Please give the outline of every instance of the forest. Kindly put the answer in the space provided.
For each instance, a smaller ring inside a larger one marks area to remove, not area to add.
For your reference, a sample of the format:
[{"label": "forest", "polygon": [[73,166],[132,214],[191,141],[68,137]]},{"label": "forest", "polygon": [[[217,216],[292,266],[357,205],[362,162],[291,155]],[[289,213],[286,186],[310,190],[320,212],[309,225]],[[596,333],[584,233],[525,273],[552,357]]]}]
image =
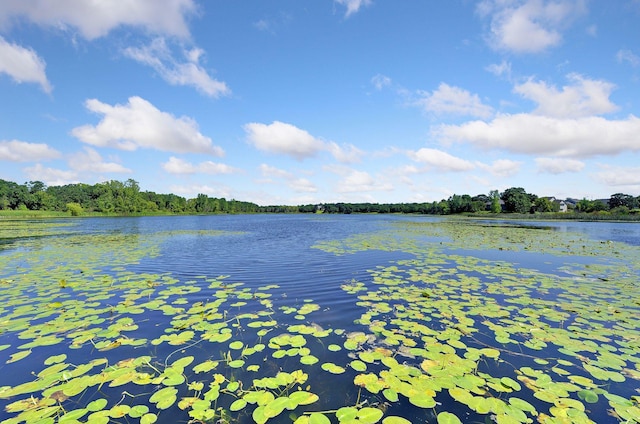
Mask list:
[{"label": "forest", "polygon": [[640,216],[640,196],[636,197],[622,193],[615,193],[607,199],[566,199],[562,200],[528,193],[522,187],[511,187],[502,192],[495,190],[487,194],[470,195],[466,194],[455,194],[441,201],[421,203],[330,203],[289,206],[282,205],[260,206],[251,202],[213,198],[203,193],[189,199],[173,194],[160,194],[150,191],[142,191],[138,182],[132,179],[121,181],[113,180],[92,185],[80,183],[60,186],[46,186],[42,181],[31,181],[21,184],[0,179],[0,210],[65,212],[74,216],[87,215],[144,215],[167,214],[270,213],[336,213],[340,214],[363,213],[395,213],[440,215],[486,213],[510,213],[525,214],[566,212],[576,214],[587,214],[601,216]]}]

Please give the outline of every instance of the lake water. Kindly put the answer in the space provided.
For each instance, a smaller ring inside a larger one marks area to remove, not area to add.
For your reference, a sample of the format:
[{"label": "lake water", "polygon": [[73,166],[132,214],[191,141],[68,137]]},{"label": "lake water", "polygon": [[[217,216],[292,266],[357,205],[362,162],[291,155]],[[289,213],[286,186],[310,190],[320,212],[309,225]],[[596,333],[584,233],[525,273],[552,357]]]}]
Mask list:
[{"label": "lake water", "polygon": [[463,422],[639,422],[640,352],[640,225],[623,223],[452,221],[432,217],[383,215],[233,215],[125,218],[89,218],[3,226],[0,232],[0,370],[0,422],[265,422],[407,422],[455,422],[450,413]]}]

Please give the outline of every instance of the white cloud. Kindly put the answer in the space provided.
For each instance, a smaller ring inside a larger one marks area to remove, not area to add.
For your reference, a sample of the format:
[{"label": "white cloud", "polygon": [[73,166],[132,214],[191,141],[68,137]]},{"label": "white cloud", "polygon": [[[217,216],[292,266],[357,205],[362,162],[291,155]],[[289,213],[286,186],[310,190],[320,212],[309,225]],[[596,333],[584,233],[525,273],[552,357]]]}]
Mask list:
[{"label": "white cloud", "polygon": [[483,16],[491,16],[489,40],[491,45],[496,49],[505,50],[521,53],[536,53],[558,45],[562,42],[562,32],[575,16],[582,14],[586,11],[585,0],[484,0],[478,4],[478,13]]},{"label": "white cloud", "polygon": [[491,116],[493,112],[491,107],[483,104],[477,94],[472,94],[468,91],[442,82],[437,89],[431,93],[424,91],[418,91],[420,98],[414,103],[428,112],[432,112],[438,114],[451,114],[481,117],[485,118]]},{"label": "white cloud", "polygon": [[294,175],[289,172],[281,169],[265,164],[261,164],[259,168],[263,176],[267,177],[288,178],[292,178]]},{"label": "white cloud", "polygon": [[129,47],[123,51],[124,55],[143,64],[150,66],[166,81],[171,85],[192,86],[202,93],[215,98],[225,95],[229,95],[231,91],[226,84],[211,77],[201,65],[200,60],[205,51],[198,48],[187,50],[182,48],[182,54],[187,62],[180,62],[173,55],[164,38],[158,37],[148,45],[139,48]]},{"label": "white cloud", "polygon": [[294,174],[288,171],[284,170],[265,164],[261,164],[259,168],[262,175],[269,179],[265,182],[273,182],[270,178],[277,178],[286,180],[289,187],[296,192],[317,192],[317,188],[309,179],[298,177]]},{"label": "white cloud", "polygon": [[135,96],[129,98],[128,104],[112,106],[95,99],[86,100],[85,106],[89,110],[104,117],[96,126],[86,125],[74,128],[72,134],[83,142],[94,146],[109,147],[131,151],[141,148],[148,148],[179,153],[202,153],[221,156],[225,153],[221,148],[212,144],[212,140],[199,132],[197,123],[193,119],[186,117],[177,118],[170,114],[159,110],[148,101],[139,97]]},{"label": "white cloud", "polygon": [[356,192],[358,193],[374,191],[389,191],[393,190],[393,184],[383,181],[379,178],[375,178],[367,172],[363,171],[352,170],[338,183],[337,192],[342,193],[352,193]]},{"label": "white cloud", "polygon": [[535,162],[540,173],[560,174],[571,172],[581,172],[585,166],[585,163],[579,160],[563,158],[551,158],[543,157],[541,158],[536,158]]},{"label": "white cloud", "polygon": [[22,17],[36,24],[66,30],[73,28],[77,29],[83,37],[90,40],[107,35],[111,30],[125,25],[143,28],[149,32],[157,34],[165,34],[185,38],[189,37],[189,31],[187,23],[187,17],[197,12],[197,7],[193,0],[164,0],[160,3],[156,0],[102,1],[70,1],[32,0],[3,0],[0,4],[0,26],[5,26],[9,24],[17,17]]},{"label": "white cloud", "polygon": [[213,174],[230,174],[239,172],[239,169],[230,166],[222,163],[216,163],[211,161],[207,161],[197,164],[193,164],[182,159],[171,156],[167,163],[161,164],[164,170],[172,174],[192,174],[196,173]]},{"label": "white cloud", "polygon": [[512,78],[511,77],[511,63],[504,60],[498,64],[492,64],[488,65],[485,69],[491,73],[497,76],[504,76],[508,79]]},{"label": "white cloud", "polygon": [[640,66],[640,56],[637,55],[630,50],[626,49],[621,49],[616,54],[616,58],[619,63],[623,63],[625,62],[629,64],[634,67]]},{"label": "white cloud", "polygon": [[16,140],[4,141],[0,140],[0,161],[23,162],[34,162],[59,158],[62,155],[56,150],[43,143],[32,143]]},{"label": "white cloud", "polygon": [[16,83],[38,83],[44,92],[49,93],[52,91],[52,87],[47,78],[45,71],[46,65],[44,60],[38,56],[36,52],[31,49],[20,46],[16,44],[10,43],[0,36],[0,74],[4,73],[10,76]]},{"label": "white cloud", "polygon": [[446,172],[449,171],[457,172],[470,170],[475,168],[474,164],[466,160],[454,156],[441,150],[428,148],[422,148],[416,151],[409,151],[408,154],[409,158],[415,161],[426,165],[430,168]]},{"label": "white cloud", "polygon": [[354,146],[350,144],[344,144],[341,146],[334,142],[325,142],[325,149],[333,155],[335,159],[342,163],[352,163],[359,162],[364,152]]},{"label": "white cloud", "polygon": [[381,74],[378,74],[371,78],[371,82],[377,90],[382,90],[382,89],[391,85],[391,78]]},{"label": "white cloud", "polygon": [[131,170],[117,163],[111,162],[104,162],[100,154],[94,149],[89,147],[85,147],[83,152],[79,152],[70,156],[68,162],[71,168],[76,171],[98,173],[131,173]]},{"label": "white cloud", "polygon": [[243,126],[247,133],[248,141],[255,147],[260,150],[272,153],[286,154],[300,160],[314,156],[319,152],[324,150],[324,142],[310,135],[307,131],[297,128],[296,126],[278,121],[274,121],[273,123],[268,125],[260,123],[250,123]]},{"label": "white cloud", "polygon": [[516,114],[514,115],[499,115],[490,122],[478,121],[470,121],[460,125],[442,125],[434,128],[434,135],[441,138],[443,142],[466,142],[488,149],[502,149],[516,153],[578,158],[599,155],[613,155],[628,151],[640,151],[640,119],[632,115],[622,120],[608,120],[601,117],[587,117],[571,119],[564,119],[528,114]]},{"label": "white cloud", "polygon": [[297,178],[290,181],[289,186],[292,189],[296,192],[300,193],[304,192],[311,193],[317,192],[317,187],[309,180],[305,178]]},{"label": "white cloud", "polygon": [[595,174],[596,178],[609,186],[627,186],[640,187],[640,167],[616,167],[604,166],[605,170]]},{"label": "white cloud", "polygon": [[531,79],[514,87],[514,92],[537,103],[538,107],[533,113],[552,117],[565,118],[574,118],[609,113],[617,110],[617,106],[610,101],[609,97],[615,86],[607,81],[589,79],[577,74],[570,74],[566,77],[571,83],[560,90],[541,81],[535,81]]},{"label": "white cloud", "polygon": [[477,166],[482,169],[489,172],[494,175],[500,177],[509,177],[514,175],[518,173],[522,165],[522,162],[505,159],[500,159],[492,162],[490,165],[479,162],[476,162]]},{"label": "white cloud", "polygon": [[193,184],[195,185],[171,185],[168,190],[172,193],[184,196],[188,198],[195,198],[199,194],[205,194],[211,197],[222,198],[232,198],[231,190],[227,187],[216,185],[216,187],[205,185]]},{"label": "white cloud", "polygon": [[42,181],[48,186],[58,186],[79,183],[78,176],[75,171],[67,171],[56,169],[43,167],[40,163],[34,166],[25,168],[24,171],[30,181]]},{"label": "white cloud", "polygon": [[351,144],[345,144],[341,146],[334,142],[326,142],[313,136],[306,131],[293,125],[274,120],[273,124],[251,123],[244,125],[248,142],[258,149],[269,153],[284,154],[292,157],[298,160],[302,160],[315,156],[322,151],[326,151],[333,155],[336,160],[344,163],[357,162],[364,153]]},{"label": "white cloud", "polygon": [[358,12],[361,7],[368,6],[372,4],[372,0],[335,0],[335,2],[347,8],[345,15],[346,18],[353,14]]}]

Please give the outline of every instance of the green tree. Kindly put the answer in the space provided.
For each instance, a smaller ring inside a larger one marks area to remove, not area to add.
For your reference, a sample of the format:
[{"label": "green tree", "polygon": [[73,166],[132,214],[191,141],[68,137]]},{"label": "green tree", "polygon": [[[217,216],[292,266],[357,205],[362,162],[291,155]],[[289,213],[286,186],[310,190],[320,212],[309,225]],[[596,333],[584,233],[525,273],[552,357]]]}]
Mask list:
[{"label": "green tree", "polygon": [[491,200],[491,204],[490,208],[492,213],[498,213],[502,212],[502,207],[500,201],[501,200],[499,191],[497,190],[493,190],[489,192],[489,197]]},{"label": "green tree", "polygon": [[83,209],[81,205],[77,203],[73,202],[69,203],[67,203],[66,206],[67,210],[71,213],[71,216],[78,216],[82,215],[83,211]]},{"label": "green tree", "polygon": [[534,203],[534,207],[536,212],[553,212],[554,210],[554,205],[548,198],[542,197],[536,199]]},{"label": "green tree", "polygon": [[504,202],[506,212],[519,213],[523,214],[525,213],[529,213],[531,209],[531,199],[524,189],[520,187],[513,187],[506,190],[502,193],[501,198]]},{"label": "green tree", "polygon": [[638,207],[638,202],[636,198],[630,195],[621,193],[616,193],[611,196],[609,200],[609,208],[612,209],[618,208],[623,206],[629,209],[633,209]]}]

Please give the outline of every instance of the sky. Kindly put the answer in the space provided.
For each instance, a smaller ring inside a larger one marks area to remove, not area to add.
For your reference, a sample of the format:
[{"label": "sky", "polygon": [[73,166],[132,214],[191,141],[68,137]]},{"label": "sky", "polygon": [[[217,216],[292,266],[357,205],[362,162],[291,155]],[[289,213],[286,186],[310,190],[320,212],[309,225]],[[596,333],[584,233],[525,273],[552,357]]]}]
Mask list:
[{"label": "sky", "polygon": [[199,193],[271,206],[347,202],[403,203],[440,201],[454,194],[478,195],[517,186],[540,196],[598,199],[617,193],[640,195],[640,0],[243,0],[140,0],[118,1],[76,0],[1,0],[0,5],[0,179],[18,182],[43,181],[47,186],[135,179],[142,190],[196,197]]}]

